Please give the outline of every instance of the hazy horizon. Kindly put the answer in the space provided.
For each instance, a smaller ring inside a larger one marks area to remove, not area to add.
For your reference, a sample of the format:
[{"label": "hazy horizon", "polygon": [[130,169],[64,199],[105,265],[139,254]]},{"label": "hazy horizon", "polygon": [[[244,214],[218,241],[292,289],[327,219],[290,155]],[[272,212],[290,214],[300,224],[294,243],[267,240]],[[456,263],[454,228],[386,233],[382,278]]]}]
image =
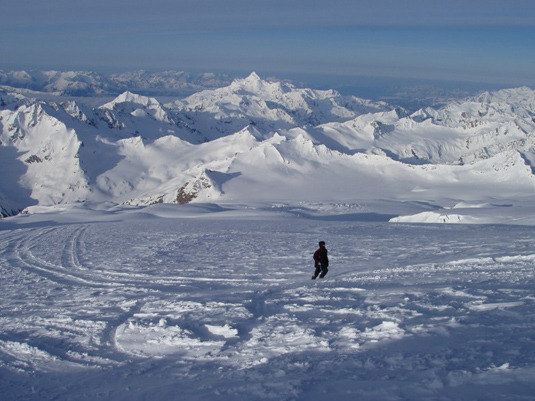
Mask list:
[{"label": "hazy horizon", "polygon": [[136,70],[173,70],[223,72],[239,76],[254,71],[261,75],[306,82],[308,86],[342,88],[379,86],[393,82],[440,83],[444,86],[470,87],[476,85],[498,87],[535,86],[535,55],[532,50],[535,37],[535,3],[527,0],[497,1],[482,0],[441,2],[417,0],[401,2],[392,0],[362,1],[335,0],[330,2],[303,0],[290,2],[275,0],[270,2],[235,0],[226,1],[156,0],[150,3],[115,0],[97,0],[81,4],[60,0],[49,2],[25,0],[4,4],[0,20],[0,51],[3,56],[0,66],[3,70],[36,69],[113,71]]},{"label": "hazy horizon", "polygon": [[[336,75],[296,73],[283,73],[281,74],[259,74],[262,79],[286,81],[290,82],[298,87],[322,90],[335,90],[343,95],[355,96],[368,99],[385,101],[412,110],[436,104],[441,104],[449,99],[469,97],[485,91],[491,91],[511,88],[519,86],[500,84],[493,84],[477,82],[461,82],[438,80],[360,76],[348,77],[340,77]],[[227,78],[226,82],[222,80],[221,86],[228,84],[231,80],[243,78],[256,71],[213,71],[187,70],[182,68],[168,69],[98,69],[82,68],[74,70],[64,69],[29,68],[0,69],[0,71],[8,72],[19,71],[52,71],[65,72],[72,71],[95,72],[104,76],[141,71],[148,73],[181,72],[193,75],[207,73],[213,73],[219,78]],[[182,97],[187,96],[195,92],[194,90],[185,90],[180,92],[164,94],[162,89],[144,90],[137,88],[128,89],[142,95]],[[118,95],[110,92],[109,96]]]}]

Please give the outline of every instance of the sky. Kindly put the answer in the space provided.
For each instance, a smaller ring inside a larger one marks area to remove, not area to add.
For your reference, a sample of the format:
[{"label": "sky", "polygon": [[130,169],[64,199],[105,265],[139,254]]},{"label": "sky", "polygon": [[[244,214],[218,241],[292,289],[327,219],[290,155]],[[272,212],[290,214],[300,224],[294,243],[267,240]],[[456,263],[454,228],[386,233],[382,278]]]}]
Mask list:
[{"label": "sky", "polygon": [[357,80],[428,80],[514,86],[535,86],[535,1],[531,0],[271,0],[44,0],[0,0],[0,69],[72,69],[116,72],[139,69],[226,72],[245,74],[252,72],[284,78],[324,81],[348,85]]}]

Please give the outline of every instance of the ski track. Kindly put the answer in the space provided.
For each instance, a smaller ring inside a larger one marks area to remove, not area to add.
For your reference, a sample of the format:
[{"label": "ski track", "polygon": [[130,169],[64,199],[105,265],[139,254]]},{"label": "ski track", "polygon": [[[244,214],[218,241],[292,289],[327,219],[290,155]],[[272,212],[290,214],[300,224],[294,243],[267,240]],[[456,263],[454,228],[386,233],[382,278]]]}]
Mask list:
[{"label": "ski track", "polygon": [[[239,222],[233,221],[156,220],[43,226],[0,231],[0,260],[2,313],[0,317],[0,384],[8,399],[176,399],[177,393],[186,399],[312,400],[329,398],[377,400],[430,399],[434,400],[509,399],[534,399],[535,354],[534,261],[533,229],[528,227],[466,226],[422,226],[333,222],[313,222],[305,220]],[[326,280],[311,281],[311,257],[318,239],[326,239],[332,265]]]}]

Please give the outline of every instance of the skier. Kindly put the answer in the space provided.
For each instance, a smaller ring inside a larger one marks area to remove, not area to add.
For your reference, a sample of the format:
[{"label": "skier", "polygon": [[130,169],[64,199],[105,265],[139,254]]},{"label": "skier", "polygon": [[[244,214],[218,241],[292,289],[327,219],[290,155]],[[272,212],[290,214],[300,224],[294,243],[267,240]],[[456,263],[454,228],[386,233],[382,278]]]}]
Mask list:
[{"label": "skier", "polygon": [[[319,276],[321,278],[325,277],[328,271],[328,267],[329,263],[328,258],[328,251],[325,246],[325,242],[320,240],[319,244],[319,248],[315,252],[313,257],[315,264],[315,272],[311,279],[315,279]],[[321,270],[321,275],[320,273]]]}]

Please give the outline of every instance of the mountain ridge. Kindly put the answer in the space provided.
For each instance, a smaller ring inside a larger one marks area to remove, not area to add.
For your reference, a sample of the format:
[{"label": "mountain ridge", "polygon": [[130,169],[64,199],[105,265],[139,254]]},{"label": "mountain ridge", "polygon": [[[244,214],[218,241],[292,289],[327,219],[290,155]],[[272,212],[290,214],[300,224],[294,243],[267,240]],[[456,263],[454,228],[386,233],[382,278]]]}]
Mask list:
[{"label": "mountain ridge", "polygon": [[0,70],[0,85],[16,88],[55,94],[59,96],[77,96],[86,97],[108,95],[117,95],[128,90],[154,94],[178,96],[182,96],[206,89],[224,86],[230,83],[231,79],[224,74],[208,73],[192,73],[180,71],[149,72],[142,70],[111,74],[107,74],[90,71],[23,70],[11,71]]},{"label": "mountain ridge", "polygon": [[33,99],[4,89],[0,91],[0,146],[14,150],[2,163],[16,174],[3,176],[0,182],[0,203],[3,215],[10,215],[35,204],[42,206],[78,202],[107,202],[138,206],[156,203],[292,201],[331,201],[367,199],[396,199],[400,202],[426,200],[445,204],[455,197],[458,201],[535,195],[532,166],[535,159],[535,92],[527,87],[484,93],[479,96],[451,102],[440,108],[425,108],[412,113],[385,103],[341,95],[337,92],[298,88],[289,83],[264,80],[255,72],[245,78],[235,80],[225,87],[207,90],[163,104],[155,98],[127,91],[96,107],[87,107],[71,99],[50,101]]}]

